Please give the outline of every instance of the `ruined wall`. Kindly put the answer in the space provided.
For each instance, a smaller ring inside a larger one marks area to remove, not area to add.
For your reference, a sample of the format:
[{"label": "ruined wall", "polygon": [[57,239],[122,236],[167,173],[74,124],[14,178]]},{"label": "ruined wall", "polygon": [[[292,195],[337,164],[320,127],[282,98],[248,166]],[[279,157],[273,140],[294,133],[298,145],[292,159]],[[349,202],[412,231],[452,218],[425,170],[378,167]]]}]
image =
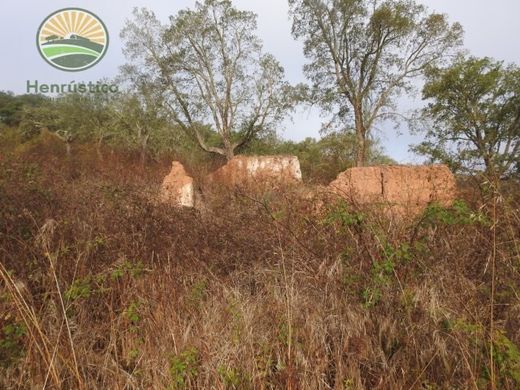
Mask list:
[{"label": "ruined wall", "polygon": [[431,202],[437,202],[445,206],[450,206],[456,195],[456,181],[448,167],[444,165],[431,165],[429,166],[383,166],[351,168],[342,173],[329,185],[329,189],[334,193],[346,199],[354,204],[364,205],[379,204],[394,208],[399,211],[419,212]]},{"label": "ruined wall", "polygon": [[186,172],[183,165],[175,160],[172,164],[172,168],[169,174],[164,179],[161,188],[159,197],[162,202],[171,204],[175,206],[194,207],[195,200],[194,185],[193,179]]},{"label": "ruined wall", "polygon": [[302,176],[298,158],[294,156],[237,156],[222,167],[207,177],[209,183],[218,183],[231,186],[246,184],[284,183],[301,182]]}]

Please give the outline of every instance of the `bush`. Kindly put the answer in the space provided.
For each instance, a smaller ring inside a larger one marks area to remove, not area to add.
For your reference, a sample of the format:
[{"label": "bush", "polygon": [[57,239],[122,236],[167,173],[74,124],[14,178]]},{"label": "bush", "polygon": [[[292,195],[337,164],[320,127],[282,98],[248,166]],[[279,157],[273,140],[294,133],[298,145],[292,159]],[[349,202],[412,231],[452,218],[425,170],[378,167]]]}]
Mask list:
[{"label": "bush", "polygon": [[[0,173],[0,313],[10,313],[7,319],[0,317],[0,388],[43,388],[45,381],[52,388],[209,388],[216,385],[229,388],[299,388],[306,389],[351,388],[469,388],[490,386],[490,342],[494,342],[495,383],[502,388],[518,387],[518,347],[520,343],[520,309],[518,302],[520,280],[518,192],[513,191],[498,204],[498,223],[494,225],[485,207],[478,209],[465,199],[446,209],[432,204],[414,224],[397,223],[371,210],[356,210],[344,203],[333,204],[322,212],[311,212],[314,201],[301,198],[297,189],[273,190],[268,199],[241,192],[207,194],[205,210],[174,209],[155,202],[158,187],[171,162],[152,162],[142,169],[138,156],[116,152],[99,161],[95,148],[81,148],[69,159],[57,152],[62,145],[51,140],[2,155]],[[496,252],[494,324],[496,335],[490,339],[491,256]]]}]

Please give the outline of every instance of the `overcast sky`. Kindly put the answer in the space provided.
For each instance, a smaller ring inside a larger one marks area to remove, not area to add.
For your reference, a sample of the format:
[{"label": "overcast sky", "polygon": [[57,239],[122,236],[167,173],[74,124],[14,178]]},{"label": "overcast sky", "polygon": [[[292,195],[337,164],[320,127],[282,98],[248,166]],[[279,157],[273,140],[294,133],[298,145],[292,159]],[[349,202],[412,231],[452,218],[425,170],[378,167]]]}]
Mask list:
[{"label": "overcast sky", "polygon": [[[8,90],[17,93],[25,93],[27,80],[37,80],[41,83],[68,83],[72,81],[96,81],[101,78],[114,77],[125,60],[122,54],[119,33],[126,19],[130,17],[132,8],[144,6],[151,9],[164,21],[180,9],[194,6],[195,0],[78,0],[74,2],[59,0],[48,1],[6,0],[0,13],[1,47],[2,56],[0,60],[0,90]],[[101,18],[107,26],[110,36],[110,47],[102,61],[91,69],[76,73],[63,72],[50,66],[40,57],[35,44],[36,32],[41,22],[52,12],[65,7],[76,7],[88,9]],[[465,46],[473,55],[493,57],[508,62],[520,63],[520,0],[418,0],[433,10],[448,14],[451,21],[459,21],[465,29]],[[288,17],[287,0],[233,0],[238,8],[252,10],[258,14],[258,34],[264,43],[265,50],[272,53],[284,66],[288,80],[293,83],[305,81],[302,71],[304,61],[301,43],[294,41],[290,34],[290,21]],[[417,141],[417,137],[412,137],[404,129],[400,135],[388,124],[378,134],[388,154],[399,162],[419,162],[418,158],[408,152],[409,144]],[[282,136],[298,141],[310,136],[318,138],[321,119],[316,111],[296,113],[292,122],[286,123]],[[402,111],[421,105],[420,99],[416,97],[403,102]]]}]

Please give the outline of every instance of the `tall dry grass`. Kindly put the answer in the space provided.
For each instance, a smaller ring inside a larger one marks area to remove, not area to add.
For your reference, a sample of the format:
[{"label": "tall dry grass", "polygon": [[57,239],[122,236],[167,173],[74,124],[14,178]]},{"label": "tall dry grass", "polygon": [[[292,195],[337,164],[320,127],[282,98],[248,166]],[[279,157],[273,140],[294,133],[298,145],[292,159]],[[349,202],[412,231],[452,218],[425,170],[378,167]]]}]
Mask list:
[{"label": "tall dry grass", "polygon": [[376,210],[355,210],[340,202],[315,211],[316,200],[300,196],[301,189],[275,190],[265,194],[240,191],[219,194],[205,193],[206,208],[202,211],[173,209],[155,202],[154,195],[170,164],[166,161],[140,168],[138,158],[107,152],[102,162],[88,147],[67,160],[60,146],[48,141],[6,153],[0,159],[0,388],[11,389],[182,389],[404,389],[485,388],[516,389],[520,384],[520,216],[515,184],[499,194],[495,219],[483,205],[459,202],[451,210],[431,206],[423,216],[407,223],[387,218]]}]

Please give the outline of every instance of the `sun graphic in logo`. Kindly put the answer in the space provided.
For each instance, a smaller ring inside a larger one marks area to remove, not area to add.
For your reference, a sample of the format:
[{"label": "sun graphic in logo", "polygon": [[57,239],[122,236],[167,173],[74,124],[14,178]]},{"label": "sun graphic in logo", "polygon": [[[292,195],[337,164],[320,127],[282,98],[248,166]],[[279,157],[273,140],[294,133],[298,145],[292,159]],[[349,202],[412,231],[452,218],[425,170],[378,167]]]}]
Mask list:
[{"label": "sun graphic in logo", "polygon": [[107,51],[109,39],[107,28],[98,17],[89,11],[77,8],[67,8],[53,13],[45,19],[38,30],[37,37],[37,43],[40,54],[50,64],[59,69],[67,71],[79,71],[87,69],[98,63]]}]

